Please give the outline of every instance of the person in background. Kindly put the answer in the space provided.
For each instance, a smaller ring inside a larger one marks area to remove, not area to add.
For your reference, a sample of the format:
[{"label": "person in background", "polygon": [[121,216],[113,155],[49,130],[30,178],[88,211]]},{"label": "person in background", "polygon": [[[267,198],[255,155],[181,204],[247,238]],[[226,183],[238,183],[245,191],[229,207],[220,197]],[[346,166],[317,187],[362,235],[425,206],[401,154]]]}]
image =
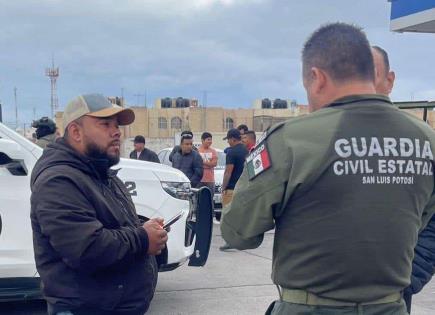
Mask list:
[{"label": "person in background", "polygon": [[32,127],[36,129],[35,133],[36,139],[35,143],[42,148],[45,149],[49,143],[54,143],[58,136],[56,133],[57,128],[55,123],[54,122],[54,121],[47,117],[43,117],[38,120],[34,121],[33,120]]},{"label": "person in background", "polygon": [[[240,133],[242,141],[243,142],[244,135],[245,135],[247,131],[248,133],[249,128],[245,124],[241,124],[236,128]],[[224,153],[227,154],[228,152],[231,148],[232,147],[227,147],[224,149]]]},{"label": "person in background", "polygon": [[[414,256],[412,268],[411,283],[404,291],[404,299],[407,305],[408,312],[411,313],[411,304],[413,295],[419,293],[422,289],[431,279],[435,270],[435,216],[432,217],[425,229],[419,233],[417,244],[414,251]],[[393,88],[395,79],[395,73],[390,70],[390,65],[387,52],[379,46],[372,46],[372,51],[375,67],[375,85],[376,93],[389,96]]]},{"label": "person in background", "polygon": [[[248,151],[245,145],[241,141],[241,135],[239,129],[230,129],[227,134],[227,136],[222,140],[227,140],[230,147],[226,156],[226,164],[222,186],[222,206],[227,207],[231,203],[233,196],[233,192],[236,185],[243,171],[246,157],[248,155]],[[227,242],[219,248],[223,251],[233,248]]]},{"label": "person in background", "polygon": [[203,161],[200,155],[197,151],[193,149],[193,138],[191,134],[184,134],[181,138],[180,151],[175,152],[172,158],[172,166],[182,171],[189,179],[193,188],[198,188],[198,187],[203,176]]},{"label": "person in background", "polygon": [[153,151],[147,148],[145,148],[145,138],[141,135],[137,135],[134,139],[134,146],[135,150],[134,150],[130,153],[130,157],[131,159],[135,159],[157,163],[160,163],[159,159],[156,153]]},{"label": "person in background", "polygon": [[242,142],[246,147],[249,153],[255,147],[256,143],[256,135],[254,131],[250,130],[249,130],[244,134],[242,136]]},{"label": "person in background", "polygon": [[212,135],[208,132],[204,132],[201,137],[202,143],[198,150],[198,151],[202,158],[203,162],[203,176],[201,180],[200,187],[208,187],[211,191],[213,197],[215,187],[214,168],[216,167],[218,159],[217,153],[215,149],[211,147],[212,143]]},{"label": "person in background", "polygon": [[238,129],[241,135],[242,135],[246,134],[249,130],[250,129],[246,126],[248,125],[242,124],[241,124],[237,127],[237,131]]},{"label": "person in background", "polygon": [[[181,146],[179,145],[175,145],[169,156],[169,161],[172,162],[173,157],[176,152],[181,152]],[[191,131],[187,130],[181,132],[181,137],[183,137],[185,135],[190,135],[192,138],[193,140],[193,133]],[[193,150],[197,151],[197,149],[194,145],[193,148]]]}]

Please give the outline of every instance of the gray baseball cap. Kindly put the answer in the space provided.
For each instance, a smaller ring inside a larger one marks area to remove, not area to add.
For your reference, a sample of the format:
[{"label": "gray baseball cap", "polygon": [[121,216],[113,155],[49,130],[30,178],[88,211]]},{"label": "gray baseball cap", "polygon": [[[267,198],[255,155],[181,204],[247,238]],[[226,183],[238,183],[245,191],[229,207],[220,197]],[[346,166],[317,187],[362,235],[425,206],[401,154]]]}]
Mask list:
[{"label": "gray baseball cap", "polygon": [[113,104],[104,96],[100,94],[87,94],[78,96],[68,103],[64,111],[63,115],[64,129],[73,121],[83,116],[88,116],[104,118],[105,117],[117,116],[119,125],[129,125],[136,119],[133,110]]}]

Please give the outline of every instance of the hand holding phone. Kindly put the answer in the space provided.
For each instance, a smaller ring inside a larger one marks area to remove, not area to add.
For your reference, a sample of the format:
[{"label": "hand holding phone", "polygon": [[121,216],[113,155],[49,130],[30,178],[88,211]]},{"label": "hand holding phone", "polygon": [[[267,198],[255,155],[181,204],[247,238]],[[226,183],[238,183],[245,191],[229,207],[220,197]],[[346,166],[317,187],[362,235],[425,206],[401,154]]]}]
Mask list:
[{"label": "hand holding phone", "polygon": [[148,249],[147,253],[150,255],[159,255],[166,245],[168,238],[167,231],[162,228],[163,222],[163,218],[155,218],[149,220],[143,224],[143,228],[144,228],[148,236]]},{"label": "hand holding phone", "polygon": [[164,228],[167,232],[168,231],[170,226],[176,222],[182,217],[183,213],[184,212],[181,212],[179,213],[175,216],[168,220],[168,222],[166,222],[163,226],[163,230]]}]

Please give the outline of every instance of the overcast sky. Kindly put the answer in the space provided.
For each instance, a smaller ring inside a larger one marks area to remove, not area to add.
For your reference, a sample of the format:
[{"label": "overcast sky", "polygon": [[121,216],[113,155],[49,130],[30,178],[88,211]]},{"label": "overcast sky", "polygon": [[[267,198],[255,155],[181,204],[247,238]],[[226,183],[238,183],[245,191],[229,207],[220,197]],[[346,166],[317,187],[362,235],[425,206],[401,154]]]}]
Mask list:
[{"label": "overcast sky", "polygon": [[149,106],[159,97],[194,97],[202,101],[203,91],[207,91],[207,106],[250,107],[254,99],[263,97],[296,99],[300,103],[306,103],[306,97],[301,82],[300,54],[304,41],[322,23],[339,21],[356,23],[364,28],[372,44],[382,46],[390,53],[391,65],[396,72],[396,84],[392,100],[435,99],[435,34],[396,34],[389,31],[390,4],[385,0],[308,0],[300,1],[278,0],[16,0],[0,0],[0,99],[3,104],[4,122],[15,121],[13,89],[17,87],[20,122],[31,122],[34,106],[38,117],[50,114],[50,80],[44,76],[45,67],[50,65],[53,52],[61,73],[57,83],[61,110],[69,100],[80,93],[98,92],[109,96],[120,95],[123,87],[126,100],[130,105],[144,104],[144,97],[134,95],[146,93]]}]

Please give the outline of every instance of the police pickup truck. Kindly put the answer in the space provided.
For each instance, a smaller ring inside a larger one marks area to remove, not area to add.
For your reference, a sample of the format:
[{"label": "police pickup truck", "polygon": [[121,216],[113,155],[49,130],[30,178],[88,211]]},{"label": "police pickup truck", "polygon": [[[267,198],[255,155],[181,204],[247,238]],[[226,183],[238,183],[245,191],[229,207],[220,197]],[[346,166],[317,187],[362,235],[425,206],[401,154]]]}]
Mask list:
[{"label": "police pickup truck", "polygon": [[[135,160],[121,159],[120,163],[112,168],[119,169],[118,175],[124,182],[134,201],[138,215],[144,220],[155,217],[162,217],[167,221],[181,212],[183,217],[171,226],[167,247],[157,259],[160,271],[168,271],[176,268],[187,261],[190,266],[204,266],[208,257],[212,232],[212,202],[210,193],[208,189],[195,190],[191,188],[188,178],[180,171],[165,165]],[[6,126],[0,122],[0,301],[5,301],[36,298],[40,297],[40,281],[35,265],[34,258],[30,217],[30,176],[35,163],[42,154],[42,149]]]}]

